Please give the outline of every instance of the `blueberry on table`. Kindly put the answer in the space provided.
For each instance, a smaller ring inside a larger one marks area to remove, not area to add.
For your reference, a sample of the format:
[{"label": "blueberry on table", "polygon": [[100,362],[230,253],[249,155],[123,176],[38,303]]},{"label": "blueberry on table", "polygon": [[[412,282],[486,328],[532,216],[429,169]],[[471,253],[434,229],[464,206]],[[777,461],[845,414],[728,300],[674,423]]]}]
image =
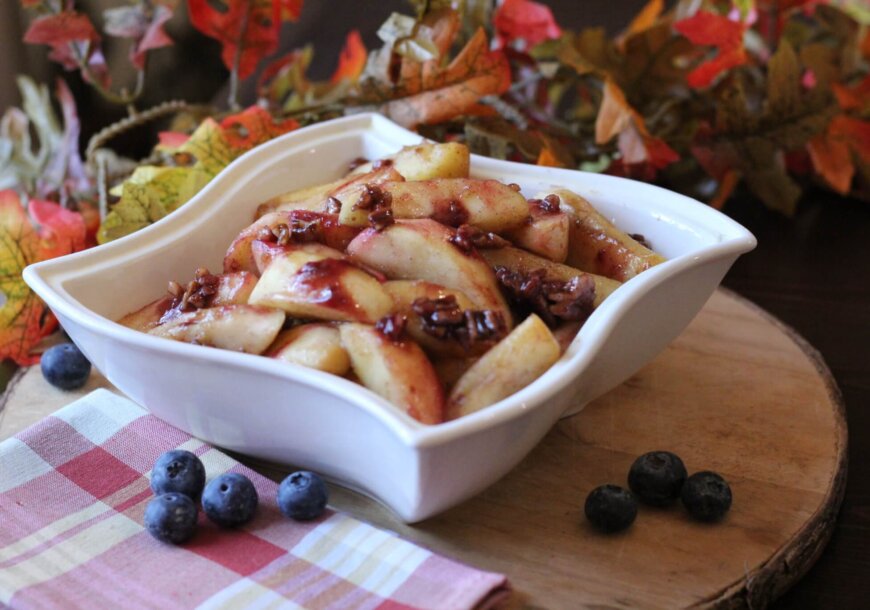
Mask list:
[{"label": "blueberry on table", "polygon": [[195,532],[197,519],[197,506],[188,496],[178,493],[167,493],[156,496],[147,504],[144,516],[144,525],[148,532],[159,541],[175,544],[179,544],[190,539]]},{"label": "blueberry on table", "polygon": [[63,390],[72,390],[80,388],[87,382],[91,369],[91,364],[75,344],[71,343],[63,343],[51,347],[42,354],[40,364],[43,377],[52,385]]},{"label": "blueberry on table", "polygon": [[237,473],[225,473],[210,481],[203,491],[202,500],[203,509],[208,518],[221,527],[235,527],[252,520],[258,504],[258,494],[253,484],[247,476]]},{"label": "blueberry on table", "polygon": [[585,504],[585,514],[588,520],[599,530],[606,533],[613,533],[624,530],[634,522],[637,514],[637,503],[631,492],[621,487],[607,484],[597,487],[588,495]]},{"label": "blueberry on table", "polygon": [[632,465],[628,477],[628,483],[630,488],[641,502],[654,506],[668,506],[678,499],[687,477],[687,471],[681,459],[673,453],[665,451],[653,451],[645,454],[636,459]]},{"label": "blueberry on table", "polygon": [[159,494],[174,492],[180,493],[194,499],[198,498],[204,487],[206,476],[205,469],[200,459],[194,454],[185,450],[172,450],[164,453],[159,457],[152,468],[150,485],[153,492]]},{"label": "blueberry on table", "polygon": [[692,517],[698,520],[706,522],[712,522],[720,520],[730,508],[732,501],[732,493],[729,485],[719,474],[709,471],[701,471],[690,476],[683,487],[681,498],[684,505]]},{"label": "blueberry on table", "polygon": [[314,473],[306,471],[298,471],[287,476],[280,484],[277,494],[277,503],[283,514],[295,520],[309,520],[317,518],[324,513],[328,500],[328,490],[322,479]]}]

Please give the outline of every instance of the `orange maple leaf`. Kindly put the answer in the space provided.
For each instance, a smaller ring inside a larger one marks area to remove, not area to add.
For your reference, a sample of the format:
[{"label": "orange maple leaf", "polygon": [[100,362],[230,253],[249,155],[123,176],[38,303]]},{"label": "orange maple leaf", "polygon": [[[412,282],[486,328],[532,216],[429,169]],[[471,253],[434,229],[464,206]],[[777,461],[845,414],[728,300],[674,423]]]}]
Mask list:
[{"label": "orange maple leaf", "polygon": [[832,189],[844,195],[849,193],[853,176],[856,171],[852,155],[856,155],[864,163],[870,163],[870,122],[839,114],[831,120],[825,132],[817,135],[810,140],[807,147],[814,169]]},{"label": "orange maple leaf", "polygon": [[245,151],[285,133],[298,128],[299,123],[292,119],[287,119],[279,122],[275,121],[271,113],[259,106],[254,105],[241,112],[224,118],[220,124],[226,138],[231,147]]},{"label": "orange maple leaf", "polygon": [[367,51],[360,34],[358,30],[352,30],[348,35],[344,46],[339,56],[339,62],[336,70],[329,81],[334,84],[345,80],[356,81],[359,77],[365,67],[367,59]]},{"label": "orange maple leaf", "polygon": [[487,38],[481,27],[453,60],[444,68],[440,67],[436,59],[420,62],[403,59],[401,81],[405,95],[382,104],[379,109],[381,113],[405,127],[412,128],[422,124],[440,123],[461,115],[479,113],[482,108],[479,103],[482,98],[489,95],[499,95],[509,88],[511,80],[509,63],[503,53],[489,50]]},{"label": "orange maple leaf", "polygon": [[54,330],[57,324],[56,320],[41,300],[30,290],[21,277],[23,269],[30,264],[72,252],[76,248],[84,246],[85,232],[84,222],[80,216],[51,202],[30,202],[40,217],[41,224],[36,226],[24,209],[16,192],[10,190],[0,191],[0,359],[10,358],[20,365],[30,365],[38,361],[38,356],[31,354],[32,348],[45,336]]},{"label": "orange maple leaf", "polygon": [[595,139],[597,144],[605,144],[618,136],[618,147],[622,155],[622,162],[629,165],[648,163],[656,169],[660,169],[679,159],[679,155],[662,140],[650,134],[641,115],[631,107],[619,86],[612,79],[606,78],[604,86],[604,94],[596,121]]}]

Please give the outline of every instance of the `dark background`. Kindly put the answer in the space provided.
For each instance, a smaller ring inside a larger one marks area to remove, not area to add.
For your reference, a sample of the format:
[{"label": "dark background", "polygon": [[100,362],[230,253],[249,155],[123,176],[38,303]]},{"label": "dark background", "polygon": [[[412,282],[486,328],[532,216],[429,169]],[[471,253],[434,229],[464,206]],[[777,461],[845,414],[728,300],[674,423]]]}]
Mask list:
[{"label": "dark background", "polygon": [[[793,328],[819,350],[832,371],[845,400],[849,430],[849,471],[845,498],[831,542],[811,571],[773,606],[778,609],[809,608],[867,608],[870,598],[870,381],[870,203],[842,198],[821,190],[808,191],[792,219],[769,211],[748,195],[738,192],[723,210],[757,235],[759,248],[739,259],[723,284],[750,299]],[[317,48],[312,71],[315,77],[327,77],[335,67],[338,51],[351,27],[361,30],[368,47],[376,45],[375,30],[393,10],[407,12],[408,4],[402,0],[367,2],[343,0],[307,0],[300,22],[286,25],[282,37],[282,53],[310,42]],[[184,24],[184,14],[178,14],[169,29],[178,46],[162,53],[145,100],[161,101],[175,96],[192,101],[206,101],[221,95],[227,74],[219,62],[216,42],[204,38]],[[572,30],[600,24],[617,33],[644,4],[646,0],[550,0],[549,4],[561,26]],[[6,36],[0,69],[11,63],[44,79],[49,74],[40,53],[13,47]],[[86,89],[75,87],[83,102],[82,114],[85,135],[109,122],[109,110],[99,108]],[[0,96],[3,107],[15,100],[10,81],[4,76],[5,89]],[[14,2],[4,0],[0,20],[10,16]],[[4,27],[15,29],[16,14]],[[99,0],[79,2],[98,6]]]}]

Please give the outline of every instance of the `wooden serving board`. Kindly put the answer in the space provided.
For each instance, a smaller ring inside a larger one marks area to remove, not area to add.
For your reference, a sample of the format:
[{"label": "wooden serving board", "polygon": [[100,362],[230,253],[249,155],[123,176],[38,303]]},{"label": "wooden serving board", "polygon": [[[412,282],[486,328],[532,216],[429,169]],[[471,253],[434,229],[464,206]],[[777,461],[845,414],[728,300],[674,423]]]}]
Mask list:
[{"label": "wooden serving board", "polygon": [[[507,573],[515,591],[511,608],[762,607],[784,591],[811,566],[829,538],[845,486],[847,427],[839,394],[817,353],[789,330],[746,301],[720,289],[686,331],[661,356],[620,387],[591,404],[579,414],[561,421],[518,467],[479,496],[439,516],[413,526],[402,524],[376,503],[347,490],[333,487],[332,506],[477,567]],[[627,532],[609,536],[597,533],[584,521],[583,506],[588,491],[603,483],[625,484],[630,463],[641,453],[662,448],[681,455],[690,472],[713,469],[730,481],[735,502],[723,523],[708,525],[692,522],[679,504],[666,510],[641,507],[636,522]],[[80,396],[50,389],[35,369],[19,376],[5,397],[5,413],[0,415],[0,439]],[[263,464],[253,465],[278,479],[283,473]],[[106,383],[95,374],[85,391]]]}]

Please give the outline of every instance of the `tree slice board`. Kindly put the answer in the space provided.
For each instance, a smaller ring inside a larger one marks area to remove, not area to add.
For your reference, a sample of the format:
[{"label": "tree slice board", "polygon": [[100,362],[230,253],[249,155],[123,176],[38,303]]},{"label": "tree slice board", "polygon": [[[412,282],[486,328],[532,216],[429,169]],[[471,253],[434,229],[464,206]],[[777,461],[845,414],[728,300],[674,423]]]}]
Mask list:
[{"label": "tree slice board", "polygon": [[[506,573],[515,589],[511,608],[588,608],[763,607],[808,571],[828,540],[845,486],[847,434],[842,399],[818,354],[799,337],[753,305],[730,293],[719,289],[684,333],[650,364],[618,388],[587,406],[581,413],[559,422],[538,447],[506,477],[473,499],[441,515],[410,527],[400,522],[379,505],[357,494],[334,486],[331,505],[441,553],[481,568]],[[730,482],[735,500],[723,523],[710,525],[693,522],[679,504],[666,509],[640,508],[637,520],[627,532],[606,536],[593,530],[582,515],[585,496],[595,487],[608,482],[625,486],[628,468],[639,454],[661,448],[681,455],[689,471],[716,470]],[[5,395],[6,414],[0,416],[0,439],[82,395],[58,392],[43,382],[36,368],[20,376]],[[265,464],[253,466],[278,479],[284,472]],[[95,374],[86,390],[106,383]]]}]

